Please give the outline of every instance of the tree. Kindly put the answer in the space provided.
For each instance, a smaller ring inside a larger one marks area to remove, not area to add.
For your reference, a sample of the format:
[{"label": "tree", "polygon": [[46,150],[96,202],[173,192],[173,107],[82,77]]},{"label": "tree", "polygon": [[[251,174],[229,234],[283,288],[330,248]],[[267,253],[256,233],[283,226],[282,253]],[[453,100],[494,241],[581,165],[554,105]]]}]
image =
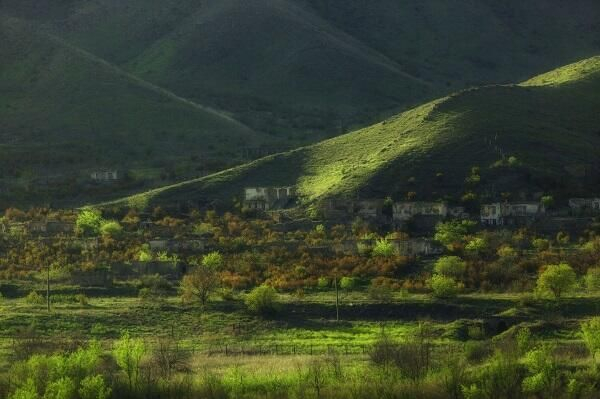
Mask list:
[{"label": "tree", "polygon": [[116,221],[112,220],[108,221],[105,221],[101,224],[100,229],[100,233],[104,236],[112,237],[113,238],[118,237],[121,233],[123,229],[121,225]]},{"label": "tree", "polygon": [[591,292],[595,292],[600,290],[600,267],[593,267],[588,269],[586,275],[584,279],[585,280],[586,288]]},{"label": "tree", "polygon": [[438,274],[434,274],[429,281],[429,284],[432,290],[434,296],[438,298],[451,298],[456,296],[458,292],[459,287],[457,282],[453,278]]},{"label": "tree", "polygon": [[378,239],[372,251],[372,256],[379,257],[392,257],[395,253],[395,247],[391,242],[386,239]]},{"label": "tree", "polygon": [[263,315],[269,315],[277,312],[278,308],[277,295],[278,297],[277,291],[273,287],[266,285],[261,285],[261,286],[254,288],[251,292],[246,295],[245,302],[246,305],[251,312]]},{"label": "tree", "polygon": [[476,237],[467,243],[465,247],[465,250],[474,254],[478,255],[484,252],[488,247],[487,241],[483,238],[479,237]]},{"label": "tree", "polygon": [[594,360],[597,361],[597,358],[600,353],[600,317],[594,317],[586,322],[582,322],[581,328],[582,332],[582,337],[586,346]]},{"label": "tree", "polygon": [[466,221],[454,221],[443,223],[439,223],[436,227],[436,232],[434,238],[437,241],[441,243],[450,250],[454,250],[463,243],[466,236],[474,225],[474,222]]},{"label": "tree", "polygon": [[444,256],[437,260],[434,266],[434,273],[447,277],[454,278],[460,278],[464,273],[466,269],[466,265],[464,261],[459,257],[455,256]]},{"label": "tree", "polygon": [[146,346],[143,340],[138,338],[132,338],[128,332],[124,332],[119,340],[115,342],[113,352],[116,361],[119,367],[127,374],[130,391],[138,382],[139,378],[141,361],[146,352]]},{"label": "tree", "polygon": [[204,256],[200,264],[196,265],[191,272],[185,275],[181,283],[181,287],[183,298],[189,300],[196,297],[200,302],[202,306],[206,305],[210,295],[219,285],[219,272],[223,264],[223,258],[219,252],[213,252]]},{"label": "tree", "polygon": [[102,375],[97,375],[93,376],[87,376],[80,382],[79,395],[81,399],[108,399],[111,394],[111,388],[107,387]]},{"label": "tree", "polygon": [[97,236],[103,223],[102,215],[100,211],[95,209],[84,209],[78,216],[76,223],[76,231],[80,234],[86,236]]},{"label": "tree", "polygon": [[548,265],[539,275],[536,286],[536,291],[540,294],[551,294],[555,299],[560,299],[562,295],[574,286],[576,281],[576,275],[573,269],[567,263],[562,263],[557,265]]},{"label": "tree", "polygon": [[349,291],[355,288],[357,284],[357,280],[355,278],[351,277],[342,277],[340,281],[340,288],[344,290],[348,290]]}]

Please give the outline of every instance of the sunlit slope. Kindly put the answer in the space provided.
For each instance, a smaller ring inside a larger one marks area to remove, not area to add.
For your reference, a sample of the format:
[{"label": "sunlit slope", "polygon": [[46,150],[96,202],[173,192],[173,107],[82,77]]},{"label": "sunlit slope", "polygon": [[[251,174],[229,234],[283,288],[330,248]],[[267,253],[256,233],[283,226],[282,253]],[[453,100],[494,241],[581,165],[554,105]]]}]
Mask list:
[{"label": "sunlit slope", "polygon": [[23,170],[31,166],[37,174],[43,174],[53,171],[72,171],[82,167],[123,167],[135,165],[151,166],[154,161],[164,162],[175,159],[187,159],[194,154],[235,152],[240,146],[264,143],[266,139],[227,115],[199,105],[139,79],[92,55],[69,45],[58,39],[11,18],[0,18],[0,143],[4,146],[0,157],[5,167]]},{"label": "sunlit slope", "polygon": [[408,191],[415,191],[425,196],[434,191],[441,173],[446,187],[458,195],[464,190],[464,180],[473,166],[489,167],[493,162],[515,156],[531,174],[531,190],[542,184],[569,184],[577,179],[568,172],[575,167],[597,167],[600,153],[600,69],[597,57],[564,68],[545,76],[563,76],[584,66],[589,71],[584,74],[571,74],[572,79],[559,79],[556,83],[539,85],[530,85],[492,86],[465,91],[427,104],[370,127],[311,146],[267,158],[205,178],[141,194],[126,201],[142,204],[157,202],[194,201],[207,198],[229,199],[240,195],[244,186],[271,185],[296,185],[304,200],[308,202],[339,195],[369,197],[390,195],[401,198]]}]

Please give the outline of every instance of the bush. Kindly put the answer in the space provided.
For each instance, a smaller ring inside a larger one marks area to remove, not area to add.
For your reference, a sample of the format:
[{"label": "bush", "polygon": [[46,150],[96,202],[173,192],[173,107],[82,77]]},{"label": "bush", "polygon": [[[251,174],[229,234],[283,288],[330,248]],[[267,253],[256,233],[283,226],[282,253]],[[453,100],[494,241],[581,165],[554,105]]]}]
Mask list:
[{"label": "bush", "polygon": [[114,237],[118,237],[122,232],[123,229],[121,225],[116,221],[107,221],[102,223],[100,229],[100,233],[104,236]]},{"label": "bush", "polygon": [[453,278],[437,274],[433,275],[429,282],[433,295],[438,298],[451,298],[456,296],[458,292],[459,288],[458,284]]},{"label": "bush", "polygon": [[600,317],[594,317],[587,322],[583,322],[581,326],[582,336],[586,346],[594,360],[597,361],[597,358],[600,353]]},{"label": "bush", "polygon": [[344,290],[348,290],[349,291],[354,289],[357,285],[357,279],[352,277],[342,277],[340,281],[340,288]]},{"label": "bush", "polygon": [[325,277],[320,277],[318,280],[317,284],[318,288],[322,289],[326,289],[330,287],[331,283],[331,281],[329,278]]},{"label": "bush", "polygon": [[379,239],[372,250],[372,256],[379,257],[390,257],[394,255],[396,251],[394,245],[386,239]]},{"label": "bush", "polygon": [[25,298],[25,302],[28,304],[33,305],[39,305],[44,304],[45,300],[45,298],[41,295],[35,291],[31,291]]},{"label": "bush", "polygon": [[84,209],[78,216],[76,223],[76,231],[80,234],[87,236],[97,236],[104,221],[103,220],[100,211],[92,209]]},{"label": "bush", "polygon": [[279,306],[277,300],[277,291],[272,287],[267,285],[263,285],[253,289],[251,292],[246,295],[245,303],[249,311],[257,314],[266,315],[277,313]]},{"label": "bush", "polygon": [[444,256],[437,260],[434,267],[434,273],[447,277],[453,278],[457,278],[461,277],[464,273],[466,269],[466,265],[464,261],[460,258],[456,256]]}]

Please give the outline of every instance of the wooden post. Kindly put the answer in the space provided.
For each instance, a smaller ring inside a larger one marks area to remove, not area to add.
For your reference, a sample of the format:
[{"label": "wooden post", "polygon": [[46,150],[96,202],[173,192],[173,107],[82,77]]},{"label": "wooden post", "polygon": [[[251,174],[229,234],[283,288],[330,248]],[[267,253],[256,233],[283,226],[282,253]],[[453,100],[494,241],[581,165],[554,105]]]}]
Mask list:
[{"label": "wooden post", "polygon": [[47,283],[46,287],[47,311],[50,312],[50,259],[48,259],[47,262]]},{"label": "wooden post", "polygon": [[339,292],[337,280],[337,274],[334,278],[334,283],[336,298],[335,307],[336,305],[336,322],[339,322]]}]

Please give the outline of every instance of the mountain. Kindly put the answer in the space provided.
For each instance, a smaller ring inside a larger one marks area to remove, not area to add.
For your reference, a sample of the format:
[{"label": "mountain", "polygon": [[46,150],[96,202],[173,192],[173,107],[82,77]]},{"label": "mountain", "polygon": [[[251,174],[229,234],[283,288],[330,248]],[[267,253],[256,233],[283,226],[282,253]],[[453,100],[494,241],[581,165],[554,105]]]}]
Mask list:
[{"label": "mountain", "polygon": [[3,182],[9,181],[17,186],[31,177],[73,173],[101,168],[159,168],[184,162],[190,163],[190,156],[194,154],[200,158],[214,154],[235,157],[240,147],[263,144],[273,139],[256,132],[225,114],[193,102],[147,82],[82,50],[71,46],[62,40],[14,19],[3,16],[0,20],[0,138],[2,145],[0,160]]},{"label": "mountain", "polygon": [[501,194],[532,195],[536,192],[544,192],[562,196],[590,193],[600,180],[600,57],[594,57],[561,68],[516,85],[494,85],[461,91],[405,112],[375,125],[310,146],[272,156],[204,178],[166,187],[131,197],[116,203],[142,205],[172,203],[216,198],[226,201],[241,195],[243,186],[296,186],[304,203],[311,204],[327,198],[342,196],[369,198],[403,198],[410,192],[423,199],[451,198],[458,201],[464,193],[472,191],[484,199],[498,198]]},{"label": "mountain", "polygon": [[600,53],[600,4],[595,0],[583,0],[568,3],[562,0],[501,1],[489,0],[370,1],[362,0],[203,0],[94,0],[78,1],[0,0],[0,10],[12,16],[34,21],[67,41],[140,77],[193,101],[228,111],[256,130],[309,143],[366,123],[461,89],[485,84],[510,83],[574,61]]}]

